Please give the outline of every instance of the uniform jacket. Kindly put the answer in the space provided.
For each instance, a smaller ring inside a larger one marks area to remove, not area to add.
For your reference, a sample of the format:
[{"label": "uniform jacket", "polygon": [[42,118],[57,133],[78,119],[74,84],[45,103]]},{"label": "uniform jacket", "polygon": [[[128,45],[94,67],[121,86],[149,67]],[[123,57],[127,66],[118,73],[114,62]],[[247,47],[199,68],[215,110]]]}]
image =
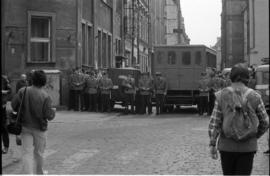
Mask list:
[{"label": "uniform jacket", "polygon": [[113,84],[111,79],[107,77],[102,77],[99,82],[99,87],[101,91],[101,94],[110,94],[111,89],[113,88]]},{"label": "uniform jacket", "polygon": [[95,77],[91,76],[87,78],[86,83],[86,89],[89,94],[95,94],[97,93],[98,85],[98,81]]},{"label": "uniform jacket", "polygon": [[70,89],[73,90],[83,90],[85,85],[85,78],[83,74],[79,73],[74,73],[70,75],[70,81],[69,79]]},{"label": "uniform jacket", "polygon": [[166,79],[163,77],[159,78],[161,79],[155,79],[154,82],[154,87],[156,94],[165,94],[167,91],[167,87],[168,87]]},{"label": "uniform jacket", "polygon": [[143,95],[149,95],[151,94],[150,90],[151,91],[153,85],[152,84],[152,80],[149,78],[142,78],[139,80],[139,84],[140,94]]},{"label": "uniform jacket", "polygon": [[129,94],[135,94],[135,82],[134,78],[129,78],[125,79],[122,81],[122,85],[124,89],[124,93]]}]

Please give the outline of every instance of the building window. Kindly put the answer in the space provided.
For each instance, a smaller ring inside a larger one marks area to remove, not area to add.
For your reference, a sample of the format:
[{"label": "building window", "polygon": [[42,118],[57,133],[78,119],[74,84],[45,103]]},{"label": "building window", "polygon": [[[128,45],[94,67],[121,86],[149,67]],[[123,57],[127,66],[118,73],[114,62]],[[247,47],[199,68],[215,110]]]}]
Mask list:
[{"label": "building window", "polygon": [[92,42],[93,42],[92,24],[88,22],[83,22],[82,25],[82,63],[83,65],[92,66],[94,65],[94,62],[92,54],[93,52],[93,46]]},{"label": "building window", "polygon": [[37,12],[29,11],[28,14],[28,62],[44,63],[45,62],[53,62],[55,61],[54,56],[55,44],[54,39],[55,41],[55,33],[54,26],[55,18],[55,14],[51,13]]},{"label": "building window", "polygon": [[106,68],[107,66],[107,51],[106,53],[107,47],[106,49],[107,45],[107,37],[106,33],[103,32],[102,39],[102,64],[103,68]]},{"label": "building window", "polygon": [[195,56],[195,64],[197,65],[201,65],[201,52],[200,51],[196,51]]},{"label": "building window", "polygon": [[111,59],[112,61],[111,56],[112,48],[111,50],[112,46],[111,48],[112,39],[111,35],[108,35],[108,48],[107,46],[108,52],[107,50],[108,56],[108,65],[106,66],[111,67]]},{"label": "building window", "polygon": [[87,54],[86,52],[87,50],[86,45],[87,47],[86,40],[86,35],[87,37],[86,30],[86,26],[83,22],[82,25],[82,63],[83,65],[87,65],[87,61],[86,63],[87,59],[86,58]]},{"label": "building window", "polygon": [[162,64],[162,60],[164,56],[164,52],[159,51],[158,53],[157,51],[157,64]]},{"label": "building window", "polygon": [[191,53],[189,52],[183,52],[182,55],[182,61],[183,65],[190,65],[191,63]]},{"label": "building window", "polygon": [[87,36],[88,40],[87,42],[88,44],[88,48],[87,46],[88,50],[87,49],[88,53],[87,51],[88,57],[88,63],[90,66],[94,66],[93,51],[93,30],[92,26],[88,25],[87,30],[88,31],[87,35],[88,37]]},{"label": "building window", "polygon": [[171,65],[175,65],[176,63],[176,53],[173,51],[169,51],[168,54],[168,64]]},{"label": "building window", "polygon": [[98,67],[101,67],[102,65],[102,59],[101,55],[102,49],[101,51],[102,45],[102,34],[100,30],[98,32]]}]

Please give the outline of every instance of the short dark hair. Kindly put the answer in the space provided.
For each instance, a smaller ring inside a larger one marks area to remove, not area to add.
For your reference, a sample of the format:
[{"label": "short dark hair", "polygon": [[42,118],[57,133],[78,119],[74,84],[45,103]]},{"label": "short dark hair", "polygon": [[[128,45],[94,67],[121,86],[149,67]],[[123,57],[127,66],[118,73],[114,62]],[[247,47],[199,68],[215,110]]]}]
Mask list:
[{"label": "short dark hair", "polygon": [[46,85],[46,82],[47,80],[45,72],[42,70],[38,70],[34,71],[34,72],[32,76],[33,85],[37,87],[42,87]]},{"label": "short dark hair", "polygon": [[248,84],[249,80],[249,72],[248,68],[244,65],[240,63],[241,64],[236,64],[232,69],[230,74],[230,78],[232,82],[241,82],[245,84],[246,85]]}]

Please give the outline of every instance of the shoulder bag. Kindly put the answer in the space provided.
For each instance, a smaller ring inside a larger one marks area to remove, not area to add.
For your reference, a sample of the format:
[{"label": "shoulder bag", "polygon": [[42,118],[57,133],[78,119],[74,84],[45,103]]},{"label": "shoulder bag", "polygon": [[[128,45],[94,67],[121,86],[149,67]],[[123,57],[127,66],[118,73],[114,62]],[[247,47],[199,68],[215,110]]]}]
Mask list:
[{"label": "shoulder bag", "polygon": [[11,122],[7,125],[7,129],[10,134],[19,135],[20,135],[22,130],[22,126],[20,120],[22,112],[22,107],[25,97],[27,87],[26,87],[23,94],[22,100],[21,100],[19,108],[16,119],[15,121]]}]

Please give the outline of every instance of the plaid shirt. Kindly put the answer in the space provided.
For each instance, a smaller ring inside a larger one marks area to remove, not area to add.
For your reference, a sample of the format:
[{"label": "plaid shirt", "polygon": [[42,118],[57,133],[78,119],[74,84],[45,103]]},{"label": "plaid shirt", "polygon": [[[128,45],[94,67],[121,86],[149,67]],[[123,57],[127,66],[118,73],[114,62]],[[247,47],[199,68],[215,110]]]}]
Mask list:
[{"label": "plaid shirt", "polygon": [[[218,101],[215,101],[215,104],[210,120],[208,131],[210,139],[210,145],[215,147],[217,139],[222,130],[223,114],[221,108],[221,107],[218,103]],[[266,112],[264,104],[261,98],[259,98],[259,104],[256,110],[257,115],[259,120],[259,124],[258,129],[257,138],[261,137],[269,127],[269,118],[267,112]]]}]

